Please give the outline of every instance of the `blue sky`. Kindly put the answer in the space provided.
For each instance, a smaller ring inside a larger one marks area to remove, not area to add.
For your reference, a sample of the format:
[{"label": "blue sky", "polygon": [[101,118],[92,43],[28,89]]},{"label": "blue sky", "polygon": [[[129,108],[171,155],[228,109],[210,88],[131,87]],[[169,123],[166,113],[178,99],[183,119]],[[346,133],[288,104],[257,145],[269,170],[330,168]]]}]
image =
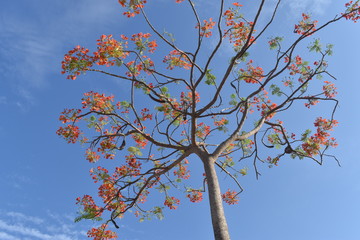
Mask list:
[{"label": "blue sky", "polygon": [[[92,166],[84,160],[83,149],[78,145],[68,145],[55,134],[59,114],[65,107],[77,107],[83,93],[91,90],[118,93],[125,91],[121,84],[104,80],[94,75],[82,77],[75,81],[66,80],[60,73],[60,64],[64,53],[76,45],[94,46],[97,38],[102,34],[129,34],[149,30],[143,29],[140,20],[131,21],[121,16],[122,10],[116,1],[76,0],[47,1],[43,0],[4,1],[0,10],[0,133],[1,164],[0,171],[0,240],[7,240],[69,240],[86,239],[85,234],[91,222],[72,223],[76,213],[75,198],[84,194],[94,194],[96,189],[87,173]],[[258,181],[251,175],[241,179],[245,190],[238,205],[226,209],[232,239],[257,240],[267,239],[290,240],[356,240],[360,234],[360,167],[358,150],[360,146],[358,137],[360,133],[358,121],[360,114],[358,103],[360,48],[358,43],[360,38],[360,25],[341,21],[323,32],[318,36],[336,46],[334,56],[329,59],[331,73],[337,77],[340,105],[335,118],[341,122],[335,133],[340,146],[332,152],[340,159],[342,167],[338,167],[335,161],[329,160],[322,167],[308,160],[303,161],[287,159],[282,161],[279,167],[269,169],[265,166],[261,167],[262,176]],[[155,220],[138,223],[136,219],[130,217],[120,221],[121,229],[120,240],[213,239],[207,199],[199,204],[192,204],[185,200],[178,210],[166,212],[165,220]],[[281,5],[279,18],[281,22],[274,30],[291,26],[302,11],[310,12],[321,21],[333,18],[337,12],[342,12],[345,1],[317,0],[287,0]],[[152,5],[149,10],[157,23],[162,23],[167,16],[181,17],[180,13],[174,14],[170,12],[158,14],[166,5],[164,0],[160,0],[160,6]],[[186,41],[187,37],[177,34],[177,42]],[[226,49],[221,53],[224,59],[230,57]],[[269,1],[265,11],[269,13],[273,1]],[[199,1],[199,6],[204,6],[205,1]],[[295,118],[293,125],[302,119]],[[179,24],[176,31],[182,31]]]}]

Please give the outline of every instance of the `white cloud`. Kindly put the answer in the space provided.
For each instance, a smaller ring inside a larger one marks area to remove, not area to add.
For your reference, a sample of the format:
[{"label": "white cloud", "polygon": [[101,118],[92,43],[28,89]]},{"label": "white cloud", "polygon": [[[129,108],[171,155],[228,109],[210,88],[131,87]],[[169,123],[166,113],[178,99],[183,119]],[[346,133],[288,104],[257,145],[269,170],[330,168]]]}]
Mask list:
[{"label": "white cloud", "polygon": [[[8,173],[4,179],[6,179],[3,184],[9,185],[14,188],[21,189],[28,184],[31,183],[31,179],[27,176],[16,173]],[[22,105],[18,102],[16,102],[15,105],[20,108],[21,108],[22,111],[26,111],[26,107]]]},{"label": "white cloud", "polygon": [[[36,4],[29,5],[27,11],[31,13],[31,16],[17,11],[9,11],[9,9],[0,9],[0,34],[2,37],[0,39],[0,58],[2,62],[0,66],[0,75],[3,82],[9,90],[4,97],[0,96],[0,104],[11,104],[16,106],[22,111],[27,111],[33,106],[36,101],[34,91],[40,90],[48,87],[54,79],[53,75],[60,73],[62,55],[72,47],[82,42],[91,41],[95,47],[95,38],[106,32],[112,26],[121,24],[121,19],[125,19],[120,14],[121,9],[119,4],[115,2],[105,2],[94,0],[62,1],[52,4],[46,4],[46,0],[41,0],[44,4],[40,7]],[[9,94],[14,94],[16,99]]]},{"label": "white cloud", "polygon": [[6,219],[0,217],[0,239],[3,240],[50,240],[76,240],[85,238],[87,229],[90,226],[85,226],[81,224],[75,224],[72,220],[70,221],[68,217],[56,214],[52,214],[48,213],[48,218],[41,218],[27,215],[20,212],[9,211],[7,212],[0,209],[1,216],[6,216]]},{"label": "white cloud", "polygon": [[285,3],[290,7],[292,14],[297,14],[297,15],[303,12],[308,12],[316,14],[324,14],[327,7],[331,2],[331,0],[287,0]]},{"label": "white cloud", "polygon": [[36,217],[30,216],[25,215],[19,212],[7,212],[6,215],[15,219],[22,222],[30,222],[36,224],[40,224],[44,223],[44,220],[40,218]]},{"label": "white cloud", "polygon": [[[19,78],[33,86],[42,88],[48,79],[46,77],[48,73],[55,72],[60,72],[60,63],[58,57],[61,53],[65,43],[76,41],[85,37],[95,29],[103,29],[103,25],[109,24],[109,16],[116,15],[117,9],[110,3],[104,4],[104,2],[84,0],[73,3],[65,0],[63,4],[51,5],[44,5],[42,10],[34,8],[28,10],[38,14],[38,18],[27,18],[21,14],[16,15],[16,12],[8,12],[2,11],[3,18],[8,20],[0,22],[1,26],[0,33],[2,36],[0,43],[2,47],[0,50],[0,56],[7,60],[0,68],[0,72],[6,73],[7,77],[12,78]],[[56,18],[56,7],[66,11],[60,16]],[[69,3],[72,7],[68,7]]]},{"label": "white cloud", "polygon": [[[14,233],[18,233],[25,236],[30,237],[35,237],[43,240],[58,239],[53,237],[58,237],[56,236],[51,236],[51,235],[40,232],[38,229],[33,228],[24,226],[20,224],[9,224],[2,220],[0,220],[0,229],[10,232]],[[62,239],[65,239],[62,235]],[[69,240],[71,240],[70,238],[66,238]]]},{"label": "white cloud", "polygon": [[0,232],[0,239],[3,240],[21,240],[21,239],[16,237],[4,232]]},{"label": "white cloud", "polygon": [[70,214],[61,214],[54,213],[50,211],[47,211],[47,215],[53,220],[50,221],[54,224],[47,226],[48,231],[54,233],[61,233],[66,234],[72,236],[83,236],[79,239],[85,238],[83,237],[87,235],[87,232],[91,225],[89,222],[75,223],[74,222],[75,216]]},{"label": "white cloud", "polygon": [[49,69],[49,62],[51,62],[54,55],[55,44],[47,39],[39,36],[41,31],[40,29],[30,23],[24,23],[19,19],[12,17],[8,17],[12,20],[8,22],[2,23],[2,29],[0,32],[4,37],[0,40],[0,44],[4,47],[0,50],[0,54],[5,61],[0,68],[6,79],[8,82],[21,81],[18,83],[22,85],[25,83],[35,87],[40,87],[44,85],[45,79],[44,77],[51,67]]}]

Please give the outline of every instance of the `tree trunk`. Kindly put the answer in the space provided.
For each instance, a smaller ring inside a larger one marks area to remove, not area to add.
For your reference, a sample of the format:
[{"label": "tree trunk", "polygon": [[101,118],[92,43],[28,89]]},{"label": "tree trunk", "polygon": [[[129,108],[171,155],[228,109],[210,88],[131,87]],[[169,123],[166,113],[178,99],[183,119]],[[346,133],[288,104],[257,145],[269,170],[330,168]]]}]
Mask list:
[{"label": "tree trunk", "polygon": [[202,158],[206,175],[208,190],[210,205],[211,215],[214,234],[216,240],[230,240],[228,228],[225,216],[223,207],[223,203],[221,195],[220,186],[215,168],[214,159],[208,156]]}]

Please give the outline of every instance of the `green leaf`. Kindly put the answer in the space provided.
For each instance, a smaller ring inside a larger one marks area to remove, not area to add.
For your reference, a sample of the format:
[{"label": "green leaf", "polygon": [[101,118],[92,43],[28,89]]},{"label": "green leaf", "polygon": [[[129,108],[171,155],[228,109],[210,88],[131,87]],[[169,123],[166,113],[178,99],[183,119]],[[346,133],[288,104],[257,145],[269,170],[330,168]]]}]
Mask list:
[{"label": "green leaf", "polygon": [[165,35],[169,37],[171,42],[174,43],[175,43],[175,41],[174,34],[168,32],[164,29],[163,35]]},{"label": "green leaf", "polygon": [[211,71],[212,70],[208,69],[205,74],[206,79],[205,83],[208,85],[215,85],[216,76],[212,74],[211,75]]},{"label": "green leaf", "polygon": [[308,46],[309,51],[312,52],[312,51],[319,52],[322,50],[322,45],[321,47],[320,40],[318,39],[314,39],[316,40],[312,43],[310,44],[312,45]]},{"label": "green leaf", "polygon": [[119,59],[114,60],[116,61],[115,64],[116,62],[116,66],[120,67],[121,65],[122,67],[123,61]]},{"label": "green leaf", "polygon": [[246,168],[244,168],[240,170],[240,174],[242,174],[242,176],[248,175],[247,174],[248,168],[244,167]]},{"label": "green leaf", "polygon": [[130,153],[131,153],[135,155],[142,156],[142,153],[139,148],[132,146],[127,149]]},{"label": "green leaf", "polygon": [[168,92],[168,88],[166,87],[162,87],[161,90],[162,93],[164,94]]},{"label": "green leaf", "polygon": [[275,37],[274,39],[270,40],[271,44],[270,45],[270,49],[273,50],[280,46],[280,44],[279,44],[283,39],[283,37]]},{"label": "green leaf", "polygon": [[102,221],[102,218],[100,217],[96,217],[96,213],[94,212],[83,212],[85,213],[81,213],[81,215],[76,217],[74,220],[75,223],[80,221],[84,219],[90,219],[96,221]]},{"label": "green leaf", "polygon": [[272,95],[281,96],[282,93],[281,92],[280,86],[279,88],[277,85],[273,84],[270,86],[271,91],[272,90],[271,94],[272,92]]},{"label": "green leaf", "polygon": [[320,80],[324,78],[323,77],[321,74],[317,74],[316,77],[316,79]]},{"label": "green leaf", "polygon": [[245,62],[247,57],[251,54],[248,52],[246,52],[241,56],[240,61]]},{"label": "green leaf", "polygon": [[308,129],[300,136],[302,136],[301,139],[301,141],[305,141],[308,137],[310,135],[311,131],[312,130]]},{"label": "green leaf", "polygon": [[168,185],[161,184],[157,187],[155,188],[158,189],[160,193],[164,192],[170,189],[170,186]]},{"label": "green leaf", "polygon": [[270,45],[270,49],[272,50],[277,48],[278,44],[277,42],[272,42]]},{"label": "green leaf", "polygon": [[162,106],[161,106],[154,108],[160,112],[164,111],[166,109]]},{"label": "green leaf", "polygon": [[237,95],[235,94],[231,94],[230,97],[231,99],[229,103],[230,105],[234,105],[234,106],[238,104],[237,97]]},{"label": "green leaf", "polygon": [[333,54],[333,50],[332,50],[334,45],[332,44],[327,44],[326,48],[327,47],[326,53],[330,56]]},{"label": "green leaf", "polygon": [[219,131],[223,131],[224,133],[228,132],[228,128],[224,126],[221,126],[217,128]]},{"label": "green leaf", "polygon": [[124,108],[129,108],[130,107],[130,103],[126,101],[122,101],[121,103],[120,101],[121,106],[126,107]]},{"label": "green leaf", "polygon": [[235,165],[234,161],[230,161],[229,163],[228,161],[228,165],[231,167],[233,167]]},{"label": "green leaf", "polygon": [[153,212],[158,219],[161,220],[164,218],[163,212],[161,207],[154,207],[154,208]]},{"label": "green leaf", "polygon": [[300,93],[305,93],[307,90],[308,84],[307,83],[303,85],[300,90],[302,92]]}]

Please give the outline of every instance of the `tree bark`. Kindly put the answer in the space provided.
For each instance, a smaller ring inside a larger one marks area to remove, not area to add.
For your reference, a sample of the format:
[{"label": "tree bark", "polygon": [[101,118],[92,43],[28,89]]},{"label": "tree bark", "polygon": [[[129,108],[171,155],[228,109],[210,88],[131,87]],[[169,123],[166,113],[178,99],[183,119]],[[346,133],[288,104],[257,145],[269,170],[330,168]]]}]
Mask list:
[{"label": "tree bark", "polygon": [[215,240],[230,240],[230,236],[229,234],[228,227],[223,207],[223,203],[221,195],[220,187],[215,167],[215,160],[208,156],[203,156],[202,159],[206,175],[210,205],[212,223],[214,234]]}]

